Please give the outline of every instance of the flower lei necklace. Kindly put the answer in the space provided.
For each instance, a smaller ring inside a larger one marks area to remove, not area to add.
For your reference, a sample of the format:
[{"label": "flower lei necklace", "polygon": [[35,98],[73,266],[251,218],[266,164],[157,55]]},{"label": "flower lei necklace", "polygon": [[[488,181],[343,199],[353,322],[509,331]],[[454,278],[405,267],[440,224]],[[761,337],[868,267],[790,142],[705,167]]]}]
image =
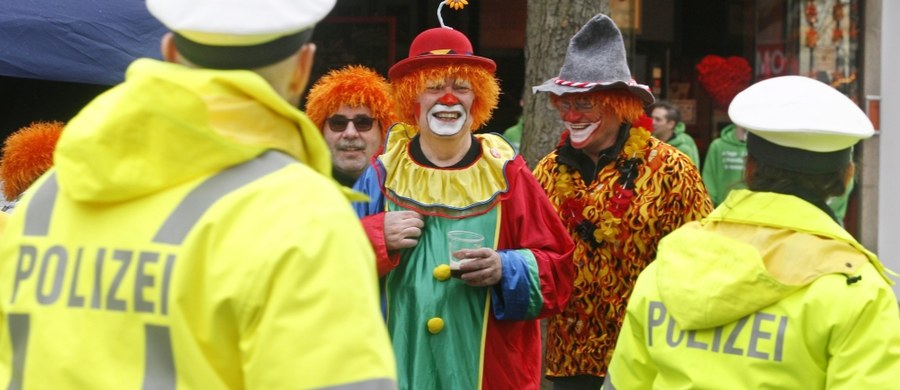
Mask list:
[{"label": "flower lei necklace", "polygon": [[599,247],[605,242],[624,241],[628,234],[628,230],[621,230],[622,218],[635,196],[634,184],[650,135],[644,128],[630,128],[629,138],[623,147],[623,151],[617,156],[615,169],[620,172],[620,177],[612,186],[613,195],[606,201],[605,193],[611,187],[603,183],[593,192],[585,192],[583,197],[575,198],[573,179],[569,167],[563,164],[558,164],[557,191],[565,198],[560,207],[560,212],[567,222],[567,227],[578,233],[582,240],[591,244],[592,247]]}]

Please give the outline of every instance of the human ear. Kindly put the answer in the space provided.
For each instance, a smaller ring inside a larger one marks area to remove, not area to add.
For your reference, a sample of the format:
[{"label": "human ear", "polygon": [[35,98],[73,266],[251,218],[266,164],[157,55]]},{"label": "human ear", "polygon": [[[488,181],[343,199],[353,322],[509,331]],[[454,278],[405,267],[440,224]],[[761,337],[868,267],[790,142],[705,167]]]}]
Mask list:
[{"label": "human ear", "polygon": [[161,42],[161,51],[162,57],[165,61],[175,63],[177,62],[177,50],[175,46],[173,38],[174,36],[172,32],[168,32],[162,37]]},{"label": "human ear", "polygon": [[751,181],[757,167],[756,160],[748,154],[745,161],[744,176],[744,181],[748,187],[751,187]]},{"label": "human ear", "polygon": [[289,85],[289,93],[294,96],[300,96],[305,90],[309,80],[313,64],[316,47],[314,43],[307,43],[302,46],[298,53],[298,60]]},{"label": "human ear", "polygon": [[844,188],[846,192],[846,190],[847,186],[849,185],[855,174],[855,164],[851,161],[845,169],[843,180]]}]

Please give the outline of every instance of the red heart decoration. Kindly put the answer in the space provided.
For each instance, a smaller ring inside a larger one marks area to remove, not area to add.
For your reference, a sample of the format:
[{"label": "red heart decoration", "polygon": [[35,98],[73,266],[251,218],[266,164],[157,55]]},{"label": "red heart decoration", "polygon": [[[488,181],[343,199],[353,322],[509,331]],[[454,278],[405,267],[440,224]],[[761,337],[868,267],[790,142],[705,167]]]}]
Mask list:
[{"label": "red heart decoration", "polygon": [[748,62],[744,58],[736,56],[725,58],[715,55],[707,55],[695,66],[698,73],[698,80],[701,86],[709,95],[718,108],[727,110],[730,103],[737,94],[749,86],[752,70]]}]

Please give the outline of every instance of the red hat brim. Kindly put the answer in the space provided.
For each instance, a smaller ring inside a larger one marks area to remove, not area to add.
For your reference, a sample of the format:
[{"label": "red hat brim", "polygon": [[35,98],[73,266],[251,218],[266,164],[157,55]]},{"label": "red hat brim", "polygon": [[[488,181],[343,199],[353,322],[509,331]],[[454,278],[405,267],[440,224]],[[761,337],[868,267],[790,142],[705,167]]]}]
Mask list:
[{"label": "red hat brim", "polygon": [[496,64],[493,60],[483,57],[473,55],[455,54],[427,54],[418,56],[406,58],[393,65],[389,70],[388,75],[391,80],[395,80],[417,69],[430,66],[439,65],[464,64],[478,66],[484,68],[493,74],[496,69]]}]

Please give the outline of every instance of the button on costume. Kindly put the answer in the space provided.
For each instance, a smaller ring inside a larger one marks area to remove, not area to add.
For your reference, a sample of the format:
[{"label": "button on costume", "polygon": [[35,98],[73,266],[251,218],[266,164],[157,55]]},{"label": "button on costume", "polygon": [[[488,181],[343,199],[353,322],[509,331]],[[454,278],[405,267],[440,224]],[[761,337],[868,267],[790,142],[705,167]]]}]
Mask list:
[{"label": "button on costume", "polygon": [[[356,186],[373,198],[371,203],[357,203],[357,210],[367,221],[383,279],[385,314],[397,358],[400,386],[405,389],[538,389],[541,376],[541,342],[539,318],[559,312],[569,296],[572,284],[571,241],[524,161],[507,141],[495,134],[474,134],[470,151],[458,166],[439,168],[424,160],[417,126],[400,123],[390,129],[383,152],[373,160],[373,167],[365,172]],[[495,106],[498,89],[493,75],[494,61],[472,55],[471,45],[464,35],[447,27],[424,31],[413,41],[409,58],[392,67],[390,74],[396,92],[425,79],[457,78],[469,81],[475,94],[472,130],[484,123]],[[502,277],[496,285],[485,287],[470,286],[461,280],[449,277],[447,233],[453,230],[468,230],[485,236],[484,246],[498,251],[502,265]],[[412,210],[424,215],[424,228],[415,247],[387,253],[382,232],[377,231],[384,211]],[[421,89],[394,97],[411,105]],[[416,120],[412,110],[397,113],[408,121]]]}]

